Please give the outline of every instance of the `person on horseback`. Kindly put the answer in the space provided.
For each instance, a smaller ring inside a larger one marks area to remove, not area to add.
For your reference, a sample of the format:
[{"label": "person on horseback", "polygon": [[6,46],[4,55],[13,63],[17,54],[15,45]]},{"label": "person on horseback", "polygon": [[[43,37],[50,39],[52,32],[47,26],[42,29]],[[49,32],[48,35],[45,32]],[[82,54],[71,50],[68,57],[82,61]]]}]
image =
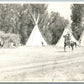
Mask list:
[{"label": "person on horseback", "polygon": [[68,31],[67,33],[64,37],[64,44],[68,43],[69,45],[71,38],[70,33]]},{"label": "person on horseback", "polygon": [[68,31],[66,35],[64,35],[64,52],[67,45],[68,46],[69,46],[70,49],[70,45],[71,37],[69,32]]},{"label": "person on horseback", "polygon": [[73,51],[74,46],[74,44],[76,48],[77,43],[76,45],[76,41],[75,43],[71,38],[71,34],[68,32],[64,37],[64,52],[66,50],[66,46],[69,46],[69,49],[71,47]]},{"label": "person on horseback", "polygon": [[66,35],[67,36],[67,40],[69,40],[70,42],[71,39],[69,31]]}]

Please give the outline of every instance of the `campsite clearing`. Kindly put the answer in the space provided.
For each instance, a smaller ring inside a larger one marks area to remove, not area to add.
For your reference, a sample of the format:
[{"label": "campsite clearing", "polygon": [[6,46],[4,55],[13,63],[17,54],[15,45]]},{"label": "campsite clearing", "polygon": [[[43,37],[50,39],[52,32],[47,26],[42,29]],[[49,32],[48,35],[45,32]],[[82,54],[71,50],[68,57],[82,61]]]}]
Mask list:
[{"label": "campsite clearing", "polygon": [[78,47],[73,50],[75,51],[73,51],[67,47],[67,52],[64,52],[63,48],[59,48],[55,46],[38,47],[29,47],[23,46],[21,47],[9,49],[7,49],[1,48],[0,51],[0,81],[84,81],[84,67],[83,69],[84,65],[84,47]]}]

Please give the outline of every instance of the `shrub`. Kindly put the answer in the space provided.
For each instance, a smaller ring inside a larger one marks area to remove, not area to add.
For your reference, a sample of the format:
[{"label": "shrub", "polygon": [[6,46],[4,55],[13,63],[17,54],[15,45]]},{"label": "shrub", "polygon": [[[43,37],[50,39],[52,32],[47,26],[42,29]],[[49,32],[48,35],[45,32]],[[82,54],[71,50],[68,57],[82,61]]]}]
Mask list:
[{"label": "shrub", "polygon": [[16,47],[20,45],[20,36],[18,34],[6,33],[2,31],[0,31],[0,37],[4,42],[3,48],[4,47],[14,47],[15,46]]}]

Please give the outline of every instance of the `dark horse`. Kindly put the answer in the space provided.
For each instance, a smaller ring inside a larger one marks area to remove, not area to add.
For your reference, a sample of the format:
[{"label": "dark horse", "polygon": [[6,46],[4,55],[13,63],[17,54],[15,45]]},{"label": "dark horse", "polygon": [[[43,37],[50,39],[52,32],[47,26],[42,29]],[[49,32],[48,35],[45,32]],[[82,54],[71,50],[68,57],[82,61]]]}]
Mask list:
[{"label": "dark horse", "polygon": [[64,51],[66,51],[66,46],[69,46],[69,49],[71,47],[73,51],[75,45],[75,48],[77,46],[76,42],[72,41],[71,40],[69,34],[68,36],[66,35],[63,37],[65,38],[64,43]]}]

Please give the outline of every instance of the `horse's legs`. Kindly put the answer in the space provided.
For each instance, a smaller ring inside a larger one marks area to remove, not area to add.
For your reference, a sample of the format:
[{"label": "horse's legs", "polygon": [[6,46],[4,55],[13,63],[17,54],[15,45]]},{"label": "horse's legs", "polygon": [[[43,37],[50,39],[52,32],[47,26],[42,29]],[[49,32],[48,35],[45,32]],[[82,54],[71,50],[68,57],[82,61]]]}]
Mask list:
[{"label": "horse's legs", "polygon": [[64,51],[66,51],[66,45],[64,45]]},{"label": "horse's legs", "polygon": [[74,48],[73,49],[74,46],[72,44],[71,48],[72,46],[72,52]]},{"label": "horse's legs", "polygon": [[77,47],[76,41],[75,43],[75,47]]}]

